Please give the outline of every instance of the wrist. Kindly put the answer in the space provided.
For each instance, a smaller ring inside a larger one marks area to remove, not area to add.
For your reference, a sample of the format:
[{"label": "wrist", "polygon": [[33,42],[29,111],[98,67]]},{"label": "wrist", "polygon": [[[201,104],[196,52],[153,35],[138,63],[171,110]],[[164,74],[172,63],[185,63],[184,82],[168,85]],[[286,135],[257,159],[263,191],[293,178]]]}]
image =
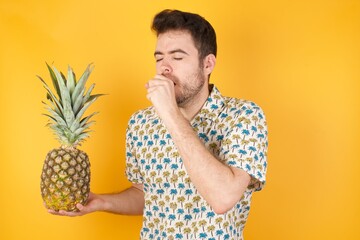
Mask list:
[{"label": "wrist", "polygon": [[168,111],[160,117],[167,128],[173,128],[177,126],[178,124],[184,120],[186,120],[183,115],[179,108],[177,107],[173,109]]},{"label": "wrist", "polygon": [[193,130],[190,123],[185,117],[180,110],[175,113],[173,113],[170,117],[163,121],[165,125],[173,139],[173,140],[181,138],[188,135],[188,133],[193,131]]},{"label": "wrist", "polygon": [[105,195],[97,195],[96,197],[97,205],[97,209],[98,207],[97,211],[103,211],[107,212],[111,211],[112,207],[111,205],[111,201],[108,200],[107,195],[103,194]]}]

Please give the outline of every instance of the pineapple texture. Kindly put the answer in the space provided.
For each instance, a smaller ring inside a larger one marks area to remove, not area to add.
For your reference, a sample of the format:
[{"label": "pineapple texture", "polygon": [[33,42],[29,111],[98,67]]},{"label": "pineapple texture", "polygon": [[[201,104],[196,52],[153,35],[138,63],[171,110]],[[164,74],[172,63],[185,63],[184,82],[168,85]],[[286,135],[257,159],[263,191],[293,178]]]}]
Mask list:
[{"label": "pineapple texture", "polygon": [[72,148],[60,148],[51,150],[47,155],[43,167],[41,178],[41,193],[44,201],[47,208],[57,211],[61,210],[70,211],[77,211],[76,204],[79,203],[85,205],[90,192],[90,164],[89,159],[86,153],[78,149]]}]

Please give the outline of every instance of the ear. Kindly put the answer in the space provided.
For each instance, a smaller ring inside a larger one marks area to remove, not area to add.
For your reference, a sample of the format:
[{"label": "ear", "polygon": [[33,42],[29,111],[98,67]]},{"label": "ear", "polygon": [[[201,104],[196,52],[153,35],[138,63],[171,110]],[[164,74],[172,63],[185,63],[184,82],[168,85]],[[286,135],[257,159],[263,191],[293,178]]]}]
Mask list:
[{"label": "ear", "polygon": [[203,68],[204,72],[206,75],[210,75],[212,72],[215,66],[216,62],[216,58],[214,54],[210,54],[206,56],[203,61]]}]

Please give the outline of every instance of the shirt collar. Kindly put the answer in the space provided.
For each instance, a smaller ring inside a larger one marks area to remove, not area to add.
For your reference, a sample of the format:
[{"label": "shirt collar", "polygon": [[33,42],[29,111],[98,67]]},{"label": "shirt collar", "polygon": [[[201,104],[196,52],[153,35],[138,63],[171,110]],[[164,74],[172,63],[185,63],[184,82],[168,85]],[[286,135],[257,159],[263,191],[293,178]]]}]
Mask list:
[{"label": "shirt collar", "polygon": [[211,84],[209,85],[210,93],[210,94],[203,106],[199,112],[195,117],[194,119],[197,120],[203,120],[205,119],[216,120],[222,111],[223,106],[224,108],[225,102],[224,97],[222,96],[220,92],[215,85]]}]

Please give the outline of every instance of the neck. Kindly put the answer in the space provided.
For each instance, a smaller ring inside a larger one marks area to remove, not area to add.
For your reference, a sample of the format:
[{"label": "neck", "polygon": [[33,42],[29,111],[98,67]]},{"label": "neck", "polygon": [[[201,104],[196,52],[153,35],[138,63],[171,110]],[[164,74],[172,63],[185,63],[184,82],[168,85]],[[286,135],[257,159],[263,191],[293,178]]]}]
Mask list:
[{"label": "neck", "polygon": [[204,84],[204,86],[202,90],[192,99],[183,106],[179,106],[179,108],[184,117],[189,121],[191,121],[201,109],[206,101],[209,95],[209,86],[208,84]]}]

